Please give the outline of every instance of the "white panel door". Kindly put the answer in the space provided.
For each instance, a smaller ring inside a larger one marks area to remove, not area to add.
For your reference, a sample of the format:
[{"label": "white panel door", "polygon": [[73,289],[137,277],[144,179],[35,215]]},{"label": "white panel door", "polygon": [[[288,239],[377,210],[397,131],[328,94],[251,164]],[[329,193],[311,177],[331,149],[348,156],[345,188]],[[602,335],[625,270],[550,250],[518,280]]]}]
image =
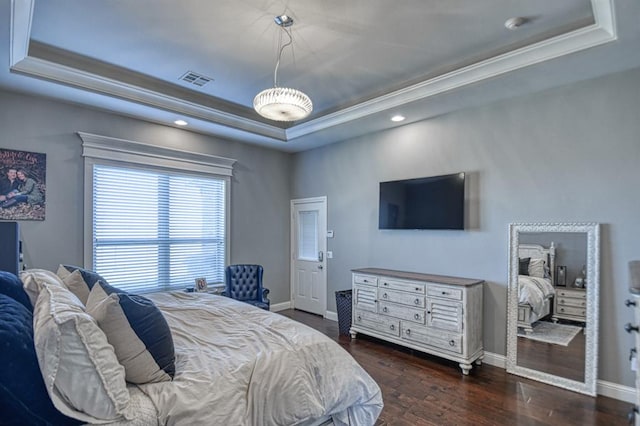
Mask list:
[{"label": "white panel door", "polygon": [[310,199],[292,200],[291,204],[292,208],[292,298],[293,308],[325,316],[326,310],[326,297],[327,293],[326,272],[326,197],[319,197]]}]

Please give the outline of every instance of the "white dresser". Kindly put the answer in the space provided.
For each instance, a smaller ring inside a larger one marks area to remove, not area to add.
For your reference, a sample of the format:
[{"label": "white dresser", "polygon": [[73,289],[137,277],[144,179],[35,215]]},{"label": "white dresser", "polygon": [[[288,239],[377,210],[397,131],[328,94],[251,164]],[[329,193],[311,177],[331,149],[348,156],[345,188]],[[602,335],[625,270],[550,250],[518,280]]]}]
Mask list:
[{"label": "white dresser", "polygon": [[635,403],[629,413],[629,424],[635,424],[636,426],[640,426],[640,416],[639,412],[640,406],[640,373],[639,369],[640,365],[638,361],[638,353],[640,353],[640,295],[634,294],[626,301],[625,305],[630,308],[634,309],[634,314],[635,322],[626,324],[624,328],[629,333],[634,334],[634,345],[631,350],[629,358],[631,362],[631,368],[635,369],[636,379],[636,394]]},{"label": "white dresser", "polygon": [[374,268],[352,269],[352,325],[349,333],[354,339],[359,332],[364,334],[458,362],[464,375],[468,375],[474,361],[479,365],[484,356],[482,335],[483,323],[483,280],[478,280],[398,271]]},{"label": "white dresser", "polygon": [[586,289],[570,288],[555,287],[556,295],[554,298],[554,310],[552,319],[555,323],[560,319],[564,319],[571,320],[583,323],[586,323]]}]

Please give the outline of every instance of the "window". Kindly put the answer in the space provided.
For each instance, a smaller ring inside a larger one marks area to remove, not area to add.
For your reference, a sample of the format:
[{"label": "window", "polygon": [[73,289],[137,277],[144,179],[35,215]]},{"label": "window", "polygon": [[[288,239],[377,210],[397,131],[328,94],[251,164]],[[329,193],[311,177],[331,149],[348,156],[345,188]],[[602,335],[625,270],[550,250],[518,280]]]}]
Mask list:
[{"label": "window", "polygon": [[[166,153],[155,160],[146,153],[143,162],[137,157],[124,156],[132,162],[97,161],[92,158],[85,165],[89,196],[91,238],[90,253],[85,253],[85,265],[89,254],[93,269],[103,276],[113,285],[124,290],[138,292],[177,289],[193,286],[196,278],[205,277],[210,286],[224,282],[224,270],[228,248],[228,187],[230,180],[228,176],[194,171],[193,164],[184,164],[185,172],[174,168],[157,168],[158,163],[165,163]],[[175,166],[177,152],[173,152],[170,162]],[[169,150],[156,146],[155,150]]]}]

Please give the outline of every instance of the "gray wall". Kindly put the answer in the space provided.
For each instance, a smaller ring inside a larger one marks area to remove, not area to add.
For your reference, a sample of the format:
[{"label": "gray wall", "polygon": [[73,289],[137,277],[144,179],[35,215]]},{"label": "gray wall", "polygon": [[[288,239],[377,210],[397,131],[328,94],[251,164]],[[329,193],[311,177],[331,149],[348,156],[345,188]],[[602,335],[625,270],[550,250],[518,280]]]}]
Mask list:
[{"label": "gray wall", "polygon": [[[635,384],[627,359],[633,338],[622,330],[623,324],[632,320],[632,312],[622,304],[627,296],[627,261],[640,258],[640,69],[631,71],[450,114],[297,154],[293,167],[293,197],[298,198],[326,195],[328,199],[328,229],[335,230],[335,237],[327,241],[335,256],[328,263],[329,310],[335,310],[334,290],[350,288],[350,269],[362,267],[378,267],[484,279],[484,344],[487,351],[505,355],[507,273],[508,259],[508,224],[514,222],[602,222],[599,379],[630,386]],[[469,188],[470,228],[464,231],[381,231],[377,230],[378,181],[453,173],[468,171]]]},{"label": "gray wall", "polygon": [[231,187],[231,263],[259,263],[265,267],[265,285],[271,290],[270,297],[273,304],[290,300],[289,283],[289,216],[291,155],[246,144],[241,144],[213,138],[190,132],[72,105],[0,91],[0,147],[37,152],[47,153],[47,189],[46,220],[39,222],[21,221],[21,232],[24,243],[25,261],[28,267],[55,269],[59,263],[83,264],[83,161],[81,155],[81,140],[75,133],[80,131],[233,158],[237,160]]}]

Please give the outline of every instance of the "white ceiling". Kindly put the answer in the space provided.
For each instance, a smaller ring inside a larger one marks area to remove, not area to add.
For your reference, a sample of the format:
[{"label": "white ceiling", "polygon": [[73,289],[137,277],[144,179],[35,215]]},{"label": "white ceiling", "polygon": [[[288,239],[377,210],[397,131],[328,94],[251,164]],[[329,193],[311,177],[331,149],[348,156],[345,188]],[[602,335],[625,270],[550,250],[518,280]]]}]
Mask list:
[{"label": "white ceiling", "polygon": [[[189,122],[189,129],[293,152],[396,126],[388,120],[395,113],[404,114],[408,123],[457,109],[531,92],[640,65],[640,2],[629,0],[414,0],[391,2],[387,0],[301,0],[296,2],[259,0],[135,0],[0,0],[0,34],[2,38],[0,87],[60,99],[170,125],[180,117]],[[297,88],[310,95],[315,107],[311,116],[303,121],[286,125],[261,118],[252,109],[253,96],[272,85],[279,31],[272,18],[284,12],[294,18],[293,49],[285,49],[278,77],[279,85]],[[200,88],[183,83],[179,78],[190,70],[215,80]],[[506,18],[524,16],[527,22],[515,32],[504,28]]]}]

